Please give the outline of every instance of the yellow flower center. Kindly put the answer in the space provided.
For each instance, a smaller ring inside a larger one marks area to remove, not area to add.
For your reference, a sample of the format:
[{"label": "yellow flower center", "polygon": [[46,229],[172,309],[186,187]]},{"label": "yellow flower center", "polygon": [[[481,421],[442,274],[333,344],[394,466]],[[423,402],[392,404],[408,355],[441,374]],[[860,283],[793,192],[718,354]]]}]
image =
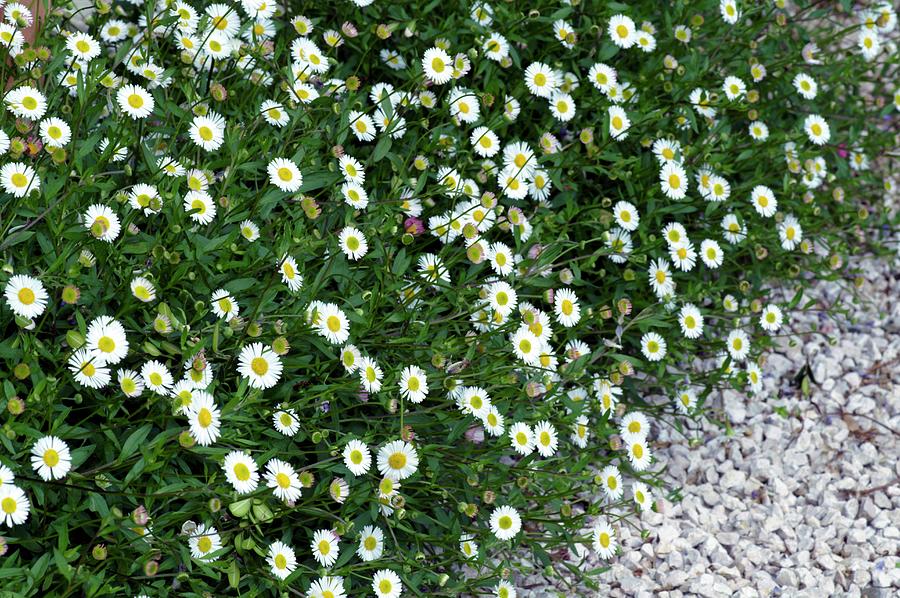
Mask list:
[{"label": "yellow flower center", "polygon": [[328,328],[331,332],[336,333],[340,330],[340,321],[338,317],[334,315],[332,315],[327,318],[326,323]]},{"label": "yellow flower center", "polygon": [[198,541],[198,545],[197,545],[199,552],[206,553],[210,551],[212,547],[212,541],[208,536],[202,536]]},{"label": "yellow flower center", "polygon": [[22,101],[23,107],[29,110],[33,110],[37,107],[38,103],[36,99],[30,96],[26,96]]},{"label": "yellow flower center", "polygon": [[109,336],[104,336],[99,339],[98,343],[98,347],[100,351],[106,353],[110,353],[114,351],[116,347],[115,341]]},{"label": "yellow flower center", "polygon": [[632,448],[632,452],[634,456],[638,459],[642,458],[644,450],[642,446],[638,443],[635,443]]},{"label": "yellow flower center", "polygon": [[198,415],[198,422],[202,428],[206,428],[210,426],[212,422],[213,417],[211,411],[204,407],[200,411]]},{"label": "yellow flower center", "polygon": [[275,556],[274,561],[276,568],[281,569],[285,569],[287,566],[287,560],[284,555],[279,553]]},{"label": "yellow flower center", "polygon": [[34,303],[36,299],[35,293],[29,288],[23,288],[19,290],[17,295],[20,302],[25,305],[30,305]]},{"label": "yellow flower center", "polygon": [[574,310],[574,306],[571,300],[563,299],[561,306],[561,310],[563,314],[568,316],[572,314]]},{"label": "yellow flower center", "polygon": [[669,185],[674,189],[680,188],[680,179],[678,175],[673,173],[669,175],[668,180]]},{"label": "yellow flower center", "polygon": [[420,390],[420,380],[416,377],[410,377],[407,383],[407,387],[409,390],[414,392]]},{"label": "yellow flower center", "polygon": [[240,481],[248,481],[251,475],[250,471],[247,465],[243,463],[238,463],[234,466],[233,471],[236,477]]},{"label": "yellow flower center", "polygon": [[11,180],[14,186],[19,187],[25,187],[28,183],[28,179],[24,174],[16,172],[12,175]]},{"label": "yellow flower center", "polygon": [[53,449],[47,449],[43,456],[43,460],[46,465],[51,468],[56,466],[60,461],[59,453]]},{"label": "yellow flower center", "polygon": [[542,73],[537,73],[534,77],[534,82],[536,86],[541,87],[547,84],[547,76]]},{"label": "yellow flower center", "polygon": [[627,38],[628,36],[628,29],[625,25],[621,24],[616,27],[616,32],[619,37],[623,39]]},{"label": "yellow flower center", "polygon": [[290,487],[290,479],[288,475],[284,473],[280,472],[275,476],[277,485],[282,489],[286,489]]},{"label": "yellow flower center", "polygon": [[259,376],[265,375],[269,369],[269,365],[267,361],[261,357],[254,357],[251,362],[251,368],[254,373]]},{"label": "yellow flower center", "polygon": [[279,178],[283,181],[289,181],[293,179],[293,173],[289,168],[283,167],[278,169],[277,173]]},{"label": "yellow flower center", "polygon": [[210,141],[213,137],[213,131],[209,127],[205,126],[200,126],[198,132],[199,136],[205,141]]},{"label": "yellow flower center", "polygon": [[319,552],[323,555],[327,555],[331,552],[331,547],[330,543],[326,540],[321,540],[318,545]]},{"label": "yellow flower center", "polygon": [[144,99],[138,93],[133,93],[128,96],[127,102],[131,108],[137,109],[141,108],[144,104]]},{"label": "yellow flower center", "polygon": [[407,458],[405,454],[401,452],[395,452],[389,457],[388,462],[389,465],[392,469],[399,470],[405,467],[407,463]]},{"label": "yellow flower center", "polygon": [[506,530],[511,528],[513,523],[512,518],[508,516],[504,515],[499,518],[498,522],[498,526],[502,529]]}]

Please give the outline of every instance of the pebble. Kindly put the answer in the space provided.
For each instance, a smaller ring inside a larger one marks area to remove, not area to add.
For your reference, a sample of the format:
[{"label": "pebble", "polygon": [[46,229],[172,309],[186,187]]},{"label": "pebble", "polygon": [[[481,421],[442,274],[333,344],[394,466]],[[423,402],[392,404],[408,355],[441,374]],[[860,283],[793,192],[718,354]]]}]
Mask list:
[{"label": "pebble", "polygon": [[[900,430],[900,289],[895,268],[885,262],[869,260],[859,265],[868,278],[859,293],[870,305],[859,307],[855,326],[843,321],[834,326],[814,313],[796,313],[787,318],[794,330],[809,330],[813,322],[835,339],[832,345],[819,336],[807,337],[794,348],[783,342],[767,357],[762,395],[751,396],[731,390],[707,398],[708,405],[721,407],[731,423],[733,434],[726,436],[719,427],[707,423],[689,426],[698,443],[689,445],[683,437],[661,428],[658,441],[669,444],[654,456],[667,467],[671,487],[681,487],[682,501],[668,504],[663,513],[644,512],[640,520],[652,539],[642,541],[637,531],[620,526],[621,552],[610,561],[600,561],[591,550],[585,568],[612,566],[597,579],[610,597],[655,596],[819,597],[834,595],[875,598],[900,595],[900,482],[900,438],[871,420]],[[798,369],[809,362],[816,381],[804,397],[792,380]],[[823,282],[806,294],[832,303],[842,291]],[[567,596],[573,594],[559,583],[531,596]],[[581,586],[575,595],[593,596],[596,592]],[[774,409],[782,406],[792,416],[785,418]],[[541,579],[538,573],[526,580],[530,585]]]}]

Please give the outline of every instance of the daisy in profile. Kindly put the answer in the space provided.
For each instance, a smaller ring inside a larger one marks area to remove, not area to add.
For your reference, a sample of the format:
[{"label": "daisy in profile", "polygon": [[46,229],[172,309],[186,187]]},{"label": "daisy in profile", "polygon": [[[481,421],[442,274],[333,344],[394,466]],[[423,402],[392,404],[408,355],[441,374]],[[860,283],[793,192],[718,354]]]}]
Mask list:
[{"label": "daisy in profile", "polygon": [[604,492],[610,501],[616,501],[623,495],[624,491],[621,475],[618,468],[614,465],[607,465],[600,473],[601,485]]},{"label": "daisy in profile", "polygon": [[682,388],[677,394],[675,401],[677,407],[680,412],[685,415],[690,415],[696,406],[697,402],[696,392],[689,388]]},{"label": "daisy in profile", "polygon": [[91,322],[88,328],[86,338],[86,345],[96,356],[95,362],[99,365],[117,364],[127,356],[129,345],[124,327],[121,323],[109,316],[99,316]]},{"label": "daisy in profile", "polygon": [[760,326],[764,328],[767,331],[772,332],[776,331],[780,328],[783,321],[783,315],[781,309],[777,306],[769,303],[762,311],[759,320]]},{"label": "daisy in profile", "polygon": [[611,17],[608,27],[608,33],[614,44],[619,47],[626,49],[632,47],[636,41],[636,27],[634,21],[625,15],[618,14]]},{"label": "daisy in profile", "polygon": [[33,190],[39,189],[41,182],[40,178],[32,167],[20,162],[11,162],[4,165],[0,170],[0,184],[6,192],[11,194],[16,197],[23,197]]},{"label": "daisy in profile", "polygon": [[741,99],[746,92],[746,85],[740,78],[733,76],[725,77],[723,84],[723,90],[728,100],[736,100]]},{"label": "daisy in profile", "polygon": [[119,387],[126,396],[133,398],[140,396],[144,390],[144,384],[137,372],[129,369],[122,369],[117,372],[117,378],[119,383]]},{"label": "daisy in profile", "polygon": [[200,524],[190,536],[188,542],[192,557],[199,560],[208,561],[214,561],[219,557],[211,557],[210,555],[221,549],[222,545],[221,539],[215,527]]},{"label": "daisy in profile", "polygon": [[104,387],[109,384],[111,377],[110,370],[106,367],[98,364],[99,360],[98,356],[91,350],[87,348],[83,348],[78,350],[69,358],[68,363],[69,368],[72,373],[76,383],[82,386],[99,389]]},{"label": "daisy in profile", "polygon": [[659,258],[650,263],[650,267],[648,273],[649,282],[658,298],[663,298],[673,295],[675,290],[676,285],[671,273],[669,264],[665,259]]},{"label": "daisy in profile", "polygon": [[374,120],[368,114],[353,110],[348,115],[350,129],[359,141],[371,141],[375,136],[376,128]]},{"label": "daisy in profile", "polygon": [[774,215],[777,210],[778,204],[773,191],[768,187],[761,185],[756,185],[751,192],[751,201],[754,207],[759,214],[764,217],[770,217]]},{"label": "daisy in profile", "polygon": [[285,255],[279,263],[279,270],[282,276],[282,281],[287,285],[290,292],[295,292],[299,291],[303,283],[303,277],[299,274],[296,260],[291,256]]},{"label": "daisy in profile", "polygon": [[724,21],[730,25],[736,24],[741,15],[737,7],[737,0],[720,0],[720,12]]},{"label": "daisy in profile", "polygon": [[558,86],[555,72],[547,65],[541,62],[532,62],[525,70],[524,74],[526,87],[528,88],[529,92],[536,96],[546,98],[550,98]]},{"label": "daisy in profile", "polygon": [[391,480],[401,481],[413,475],[417,470],[419,463],[418,453],[412,445],[402,440],[396,440],[388,443],[379,449],[377,457],[377,466],[380,473]]},{"label": "daisy in profile", "polygon": [[252,220],[243,220],[240,225],[240,230],[241,236],[249,242],[255,242],[259,237],[259,227]]},{"label": "daisy in profile", "polygon": [[253,343],[242,348],[239,357],[238,371],[243,378],[247,379],[251,388],[265,389],[270,388],[277,384],[281,376],[283,367],[281,360],[275,352],[261,343]]},{"label": "daisy in profile", "polygon": [[330,567],[336,562],[339,555],[340,549],[337,536],[332,530],[317,530],[314,534],[311,546],[314,558],[322,567]]},{"label": "daisy in profile", "polygon": [[84,226],[91,234],[94,238],[111,243],[116,240],[122,230],[122,226],[119,222],[119,218],[111,208],[102,204],[94,204],[89,206],[82,219]]},{"label": "daisy in profile", "polygon": [[483,126],[475,128],[470,137],[470,141],[474,149],[475,153],[481,157],[490,158],[497,154],[500,150],[500,142],[498,136],[487,127]]},{"label": "daisy in profile", "polygon": [[587,416],[582,415],[577,418],[575,423],[572,426],[572,432],[571,439],[579,448],[583,449],[587,447],[589,432],[589,427],[588,429],[589,422]]},{"label": "daisy in profile", "polygon": [[700,244],[700,257],[707,267],[714,269],[718,268],[722,263],[724,259],[724,253],[716,240],[706,239]]},{"label": "daisy in profile", "polygon": [[368,244],[366,239],[362,232],[351,226],[346,226],[341,231],[339,235],[339,241],[341,250],[349,260],[357,261],[365,256],[368,251]]},{"label": "daisy in profile", "polygon": [[679,322],[683,335],[687,338],[694,339],[698,338],[702,335],[704,324],[703,316],[698,308],[691,303],[687,303],[681,309],[679,313]]},{"label": "daisy in profile", "polygon": [[750,362],[747,365],[746,370],[749,384],[752,391],[756,393],[760,392],[762,389],[762,372],[760,367],[756,363]]},{"label": "daisy in profile", "polygon": [[530,427],[526,424],[521,422],[517,422],[510,427],[508,432],[511,443],[516,452],[524,456],[531,454],[535,448],[535,442],[534,433]]},{"label": "daisy in profile", "polygon": [[534,445],[539,454],[543,457],[550,457],[555,454],[558,444],[558,436],[555,428],[550,422],[542,421],[535,425],[534,432]]},{"label": "daisy in profile", "polygon": [[609,106],[608,111],[610,136],[617,141],[624,140],[628,134],[627,132],[631,125],[631,123],[624,109],[618,106]]},{"label": "daisy in profile", "polygon": [[7,303],[15,314],[23,318],[34,318],[40,316],[46,308],[49,296],[40,280],[26,275],[14,275],[8,281],[4,288],[4,295]]},{"label": "daisy in profile", "polygon": [[367,446],[359,440],[353,439],[346,444],[342,454],[343,456],[344,465],[348,468],[353,475],[360,476],[368,472],[371,466],[371,454]]},{"label": "daisy in profile", "polygon": [[217,212],[216,205],[211,196],[207,191],[198,191],[190,190],[185,195],[183,199],[183,206],[186,213],[188,213],[191,219],[201,224],[209,224],[214,218]]},{"label": "daisy in profile", "polygon": [[137,183],[130,190],[128,196],[129,204],[133,209],[142,210],[145,215],[150,215],[160,213],[162,206],[162,200],[159,195],[157,188],[154,186],[142,183]]},{"label": "daisy in profile", "polygon": [[158,361],[152,360],[144,364],[141,369],[141,377],[146,387],[153,392],[163,396],[168,395],[174,383],[173,377],[165,365]]},{"label": "daisy in profile", "polygon": [[453,62],[449,55],[443,50],[437,47],[432,47],[424,53],[422,61],[422,67],[426,77],[436,84],[444,84],[450,81],[453,76]]},{"label": "daisy in profile", "polygon": [[380,569],[373,576],[371,586],[377,598],[400,598],[403,588],[400,577],[394,572],[388,569]]},{"label": "daisy in profile", "polygon": [[287,192],[295,192],[299,190],[303,182],[303,178],[299,169],[293,161],[282,158],[276,158],[268,163],[267,170],[270,182],[281,190]]},{"label": "daisy in profile", "polygon": [[117,102],[121,110],[131,118],[136,120],[148,117],[154,111],[155,103],[153,96],[145,89],[138,85],[125,85],[118,90],[116,96]]},{"label": "daisy in profile", "polygon": [[482,420],[485,429],[491,436],[498,437],[502,435],[505,432],[504,419],[495,405],[491,405]]},{"label": "daisy in profile", "polygon": [[130,284],[130,288],[133,296],[140,301],[147,303],[152,302],[156,297],[156,289],[152,282],[144,277],[140,276],[133,279]]},{"label": "daisy in profile", "polygon": [[401,373],[399,386],[401,394],[404,398],[416,404],[420,403],[424,400],[428,393],[427,377],[425,371],[414,365],[409,365]]},{"label": "daisy in profile", "polygon": [[340,358],[342,366],[350,373],[357,371],[362,357],[361,353],[355,345],[351,344],[347,344],[342,348]]},{"label": "daisy in profile", "polygon": [[272,100],[264,100],[260,107],[260,113],[265,121],[269,124],[276,127],[281,128],[288,124],[290,120],[289,114],[281,102],[277,102]]},{"label": "daisy in profile", "polygon": [[221,146],[224,141],[226,122],[224,118],[216,112],[211,111],[206,115],[199,115],[194,117],[189,131],[189,136],[194,143],[203,149],[209,151],[217,150]]},{"label": "daisy in profile", "polygon": [[497,598],[517,598],[517,593],[515,587],[509,582],[504,580],[500,580],[497,585],[494,589],[494,593]]},{"label": "daisy in profile", "polygon": [[635,482],[632,486],[632,495],[635,502],[639,507],[641,511],[647,511],[653,506],[653,497],[651,492],[647,485],[642,482]]},{"label": "daisy in profile", "polygon": [[628,458],[633,468],[637,471],[642,471],[646,469],[650,466],[651,458],[651,454],[644,438],[640,438],[628,442]]},{"label": "daisy in profile", "polygon": [[806,99],[815,99],[818,89],[816,81],[811,77],[804,73],[798,73],[791,82],[799,94]]},{"label": "daisy in profile", "polygon": [[491,531],[499,540],[509,540],[516,536],[521,529],[521,518],[517,510],[509,506],[497,506],[493,511],[490,517],[489,523]]},{"label": "daisy in profile", "polygon": [[336,305],[332,303],[323,304],[318,314],[318,333],[332,344],[336,345],[343,344],[349,338],[350,332],[349,322],[344,312]]},{"label": "daisy in profile", "polygon": [[665,340],[658,334],[653,332],[648,332],[641,337],[641,349],[646,359],[653,362],[661,360],[665,357],[667,348]]},{"label": "daisy in profile", "polygon": [[301,495],[302,487],[298,475],[294,469],[289,463],[276,458],[269,460],[266,466],[265,480],[268,487],[272,489],[276,497],[285,502],[294,502],[299,499]]},{"label": "daisy in profile", "polygon": [[224,289],[219,289],[214,291],[211,297],[212,309],[217,318],[225,319],[226,322],[230,321],[239,314],[240,309],[238,303],[230,293]]},{"label": "daisy in profile", "polygon": [[245,452],[241,451],[231,451],[225,458],[223,464],[223,468],[225,472],[226,478],[238,494],[246,494],[256,489],[259,481],[258,466],[251,456]]},{"label": "daisy in profile", "polygon": [[609,559],[613,557],[617,549],[617,545],[614,530],[606,520],[601,520],[596,523],[592,531],[592,544],[599,557],[603,559]]},{"label": "daisy in profile", "polygon": [[295,552],[290,546],[280,541],[275,541],[269,546],[268,555],[268,560],[272,573],[280,579],[285,579],[295,570],[297,562]]},{"label": "daisy in profile", "polygon": [[339,168],[347,183],[352,183],[356,185],[363,185],[365,181],[365,171],[362,164],[357,160],[351,156],[345,154],[339,158]]},{"label": "daisy in profile", "polygon": [[478,555],[478,546],[474,539],[474,535],[470,534],[464,534],[460,539],[460,551],[466,559],[475,559]]},{"label": "daisy in profile", "polygon": [[730,332],[727,339],[727,346],[729,354],[734,361],[743,361],[748,355],[750,348],[750,342],[748,336],[743,330],[735,329]]},{"label": "daisy in profile", "polygon": [[382,530],[376,526],[369,525],[363,528],[360,534],[357,552],[358,556],[365,562],[369,562],[378,559],[382,556],[384,547],[384,536]]},{"label": "daisy in profile", "polygon": [[4,484],[0,486],[0,519],[8,528],[23,523],[27,520],[30,510],[30,504],[23,490],[12,484]]},{"label": "daisy in profile", "polygon": [[364,188],[361,185],[354,182],[349,181],[341,186],[341,194],[343,195],[345,203],[356,209],[362,210],[368,206],[368,195]]},{"label": "daisy in profile", "polygon": [[190,425],[190,435],[202,446],[208,446],[217,440],[220,434],[220,412],[214,401],[213,396],[205,391],[199,390],[194,393],[189,406],[185,409]]},{"label": "daisy in profile", "polygon": [[536,365],[539,360],[542,343],[539,337],[534,334],[527,325],[523,324],[513,335],[510,340],[516,357],[525,363],[531,365]]},{"label": "daisy in profile", "polygon": [[31,460],[33,468],[43,480],[47,481],[64,478],[71,469],[71,456],[69,448],[62,440],[54,436],[45,436],[37,441],[31,451]]},{"label": "daisy in profile", "polygon": [[[12,90],[7,93],[4,99],[8,111],[17,117],[24,118],[34,121],[40,120],[44,115],[47,109],[47,102],[45,97],[40,91],[33,87],[26,85]],[[7,9],[7,18],[9,18],[9,13]]]},{"label": "daisy in profile", "polygon": [[574,292],[567,288],[563,288],[556,291],[554,298],[554,311],[557,320],[563,327],[571,327],[577,324],[581,317],[581,311],[578,299]]},{"label": "daisy in profile", "polygon": [[376,393],[380,391],[382,386],[383,372],[375,360],[369,357],[365,357],[360,362],[359,369],[360,381],[366,391],[372,393]]},{"label": "daisy in profile", "polygon": [[781,242],[782,248],[789,251],[793,250],[802,240],[803,234],[802,228],[797,218],[792,215],[787,215],[784,219],[778,226],[778,231]]},{"label": "daisy in profile", "polygon": [[830,140],[830,128],[827,122],[819,115],[811,114],[805,118],[803,125],[805,131],[810,141],[816,145],[823,145]]},{"label": "daisy in profile", "polygon": [[295,411],[292,409],[277,410],[273,415],[273,423],[275,430],[286,436],[291,437],[296,434],[300,427],[300,423]]}]

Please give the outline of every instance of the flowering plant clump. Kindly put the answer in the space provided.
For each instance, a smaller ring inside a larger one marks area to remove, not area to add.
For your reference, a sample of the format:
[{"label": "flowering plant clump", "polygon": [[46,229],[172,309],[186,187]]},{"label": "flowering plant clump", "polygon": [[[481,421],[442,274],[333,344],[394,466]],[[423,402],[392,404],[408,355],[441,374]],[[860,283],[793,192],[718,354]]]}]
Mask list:
[{"label": "flowering plant clump", "polygon": [[[792,310],[804,309],[803,288],[811,278],[849,276],[844,261],[863,237],[878,244],[896,214],[881,196],[893,186],[900,90],[884,83],[897,78],[897,17],[889,2],[849,3],[592,1],[474,2],[134,0],[49,10],[33,45],[22,34],[35,15],[23,4],[7,3],[0,31],[6,86],[0,123],[1,380],[7,412],[0,437],[1,586],[22,595],[264,595],[281,592],[312,597],[428,595],[529,595],[519,583],[530,570],[603,578],[579,564],[588,551],[614,559],[617,530],[678,496],[659,480],[665,464],[654,462],[653,427],[702,415],[708,392],[725,384],[756,393],[766,372],[762,357]],[[790,302],[769,291],[775,283],[796,289]]]}]

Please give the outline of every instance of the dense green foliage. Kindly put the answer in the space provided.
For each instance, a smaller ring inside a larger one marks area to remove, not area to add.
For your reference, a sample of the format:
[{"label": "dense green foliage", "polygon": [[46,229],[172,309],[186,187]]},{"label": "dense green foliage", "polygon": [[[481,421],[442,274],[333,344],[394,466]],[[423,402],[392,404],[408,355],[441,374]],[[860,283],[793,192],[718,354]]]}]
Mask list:
[{"label": "dense green foliage", "polygon": [[[294,2],[276,8],[250,0],[238,3],[101,2],[85,21],[56,6],[33,47],[1,31],[9,80],[0,127],[8,136],[0,173],[0,286],[0,378],[6,402],[0,458],[14,478],[29,503],[28,520],[5,528],[0,587],[20,595],[327,595],[315,580],[340,576],[347,596],[373,595],[372,576],[388,568],[399,576],[407,596],[514,595],[511,590],[529,569],[603,577],[578,562],[583,550],[615,550],[614,528],[640,523],[640,511],[678,492],[661,484],[665,463],[644,462],[654,448],[647,422],[679,426],[702,413],[708,393],[725,385],[755,393],[781,319],[806,306],[801,289],[813,278],[851,279],[844,262],[863,241],[878,244],[894,217],[882,199],[895,163],[900,95],[882,82],[897,80],[896,17],[885,2],[851,14],[849,2],[738,2],[733,25],[725,2],[495,1],[486,8],[472,2]],[[386,470],[401,486],[380,499],[379,449],[396,440],[419,458],[413,473]],[[263,475],[272,458],[291,464],[303,494],[294,501],[276,498]],[[259,485],[239,495],[222,462],[234,450],[248,454],[259,468]],[[32,456],[52,467],[37,441],[54,435],[71,450],[71,468],[56,475],[31,467]],[[523,526],[510,540],[491,528],[491,514],[503,504],[514,508]],[[361,531],[371,524],[384,532],[384,554],[370,561],[357,554]],[[354,438],[372,452],[369,471],[354,476],[342,453]],[[278,540],[296,552],[296,570],[280,580],[269,547]],[[383,371],[378,390],[341,362],[365,357]],[[339,535],[337,562],[313,559],[320,529]],[[192,559],[199,525],[214,528],[222,548]],[[339,164],[340,156],[352,156],[364,170],[365,203]],[[515,423],[529,426],[535,437],[519,452],[509,432]],[[279,432],[272,420],[289,408],[297,416],[294,435]],[[190,422],[221,420],[205,447]],[[448,64],[429,75],[435,49],[446,49]],[[614,68],[618,83],[597,80],[597,63]],[[648,418],[630,433],[621,420],[634,412]],[[616,15],[634,19],[617,45]],[[793,301],[769,294],[773,284],[789,288]],[[275,350],[254,357],[244,355],[256,342]],[[427,380],[427,398],[402,372]],[[622,472],[615,492],[607,483],[611,466]],[[204,388],[216,405],[203,413]],[[47,306],[32,314],[44,288]],[[870,33],[881,51],[864,47]],[[107,337],[119,345],[103,354]],[[364,253],[346,235],[365,241]]]}]

